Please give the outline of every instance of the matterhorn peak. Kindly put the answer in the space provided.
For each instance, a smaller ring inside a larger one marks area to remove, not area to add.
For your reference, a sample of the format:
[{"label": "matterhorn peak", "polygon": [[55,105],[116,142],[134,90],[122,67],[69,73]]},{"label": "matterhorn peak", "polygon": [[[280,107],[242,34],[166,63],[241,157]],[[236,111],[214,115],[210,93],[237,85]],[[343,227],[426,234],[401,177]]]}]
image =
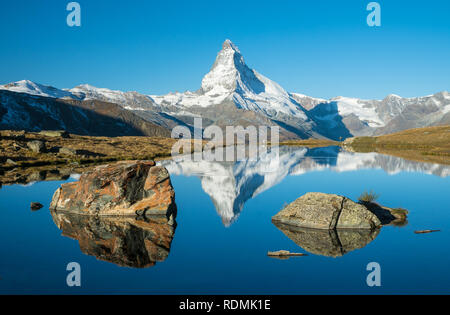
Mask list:
[{"label": "matterhorn peak", "polygon": [[231,40],[227,39],[226,39],[223,44],[222,47],[223,50],[227,50],[229,49],[233,50],[238,53],[240,53],[239,49],[238,48]]},{"label": "matterhorn peak", "polygon": [[214,63],[209,73],[203,78],[202,87],[203,92],[208,93],[231,93],[235,91],[242,79],[254,79],[254,73],[246,64],[237,46],[227,39],[222,45],[222,49],[218,54]]}]

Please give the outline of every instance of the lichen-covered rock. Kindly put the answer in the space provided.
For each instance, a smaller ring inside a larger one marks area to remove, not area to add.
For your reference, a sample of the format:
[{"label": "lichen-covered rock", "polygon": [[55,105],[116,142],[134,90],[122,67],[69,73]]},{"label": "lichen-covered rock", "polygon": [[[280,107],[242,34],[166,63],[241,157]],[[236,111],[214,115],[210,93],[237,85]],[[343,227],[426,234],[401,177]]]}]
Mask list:
[{"label": "lichen-covered rock", "polygon": [[331,194],[317,193],[307,193],[292,203],[272,218],[273,221],[285,224],[308,228],[323,229],[327,230],[344,228],[353,229],[373,229],[382,225],[377,216],[364,206],[360,204],[356,203],[345,197]]},{"label": "lichen-covered rock", "polygon": [[87,255],[93,256],[100,260],[110,262],[120,266],[139,268],[145,268],[153,266],[157,262],[162,262],[168,257],[170,250],[176,227],[176,223],[168,220],[163,216],[156,216],[146,217],[144,221],[129,217],[95,217],[55,211],[51,211],[53,219],[57,227],[62,231],[62,235],[78,241],[81,251]]},{"label": "lichen-covered rock", "polygon": [[344,229],[348,228],[353,229],[355,228],[360,229],[373,229],[381,226],[382,224],[378,217],[366,207],[363,205],[355,202],[345,197],[344,198],[343,204],[336,227],[338,229]]},{"label": "lichen-covered rock", "polygon": [[64,147],[60,147],[58,151],[60,154],[72,156],[77,154],[77,150],[70,148]]},{"label": "lichen-covered rock", "polygon": [[49,137],[54,137],[69,138],[70,136],[68,132],[64,130],[42,130],[44,131],[40,131],[39,134]]},{"label": "lichen-covered rock", "polygon": [[107,215],[131,216],[138,215],[163,214],[169,217],[175,210],[174,199],[175,195],[168,172],[164,167],[158,166],[152,161],[126,161],[113,164],[100,166],[89,172],[83,174],[78,182],[63,184],[55,193],[51,202],[50,209],[88,215],[94,215],[98,216]]},{"label": "lichen-covered rock", "polygon": [[44,142],[39,140],[34,140],[36,141],[31,141],[27,143],[28,148],[34,152],[37,153],[41,153],[46,152],[46,147]]}]

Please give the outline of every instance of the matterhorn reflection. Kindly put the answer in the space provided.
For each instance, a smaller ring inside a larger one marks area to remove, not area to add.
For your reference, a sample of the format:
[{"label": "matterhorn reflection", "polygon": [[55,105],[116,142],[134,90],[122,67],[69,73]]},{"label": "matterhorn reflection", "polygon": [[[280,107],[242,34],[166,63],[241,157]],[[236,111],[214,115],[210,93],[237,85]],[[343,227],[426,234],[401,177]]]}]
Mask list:
[{"label": "matterhorn reflection", "polygon": [[275,186],[288,176],[298,176],[314,171],[329,170],[337,172],[342,172],[366,169],[382,169],[389,174],[395,174],[403,171],[412,172],[419,172],[444,177],[450,175],[450,167],[443,165],[410,161],[401,158],[375,153],[357,153],[345,151],[339,147],[310,148],[287,146],[283,146],[275,150],[267,150],[259,155],[233,161],[220,162],[209,159],[195,160],[190,156],[179,157],[175,159],[159,162],[166,167],[171,175],[198,176],[201,180],[202,188],[210,197],[225,226],[231,225],[239,216],[248,200]]}]

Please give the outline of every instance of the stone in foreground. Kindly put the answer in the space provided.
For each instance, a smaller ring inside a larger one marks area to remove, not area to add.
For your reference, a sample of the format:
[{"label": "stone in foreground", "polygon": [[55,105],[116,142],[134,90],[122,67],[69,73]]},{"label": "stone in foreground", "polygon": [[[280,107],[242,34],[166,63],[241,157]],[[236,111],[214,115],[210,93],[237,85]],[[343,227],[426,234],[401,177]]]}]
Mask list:
[{"label": "stone in foreground", "polygon": [[113,164],[100,166],[89,172],[83,174],[78,182],[64,184],[55,192],[49,209],[85,215],[108,216],[165,215],[169,218],[176,210],[174,199],[175,195],[168,172],[163,166],[156,166],[154,161],[126,161]]},{"label": "stone in foreground", "polygon": [[361,204],[356,203],[345,197],[331,194],[319,193],[307,193],[289,205],[279,213],[272,218],[273,222],[291,225],[299,227],[329,230],[336,229],[374,229],[380,227],[381,223],[375,214],[371,212],[368,208]]}]

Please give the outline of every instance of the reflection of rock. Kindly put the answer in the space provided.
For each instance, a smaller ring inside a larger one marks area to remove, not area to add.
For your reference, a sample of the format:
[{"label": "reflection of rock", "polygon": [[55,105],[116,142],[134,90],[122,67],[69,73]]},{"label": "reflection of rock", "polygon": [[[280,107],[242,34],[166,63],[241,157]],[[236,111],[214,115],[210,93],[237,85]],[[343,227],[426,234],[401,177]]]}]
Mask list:
[{"label": "reflection of rock", "polygon": [[84,254],[94,256],[100,260],[111,262],[120,266],[139,268],[144,268],[152,266],[157,262],[162,262],[168,257],[176,226],[176,224],[171,222],[164,216],[156,216],[146,217],[144,221],[129,217],[98,217],[81,215],[55,211],[51,211],[54,221],[58,228],[62,230],[62,235],[79,241],[80,248]]},{"label": "reflection of rock", "polygon": [[78,182],[64,184],[54,193],[50,208],[55,210],[68,211],[73,213],[93,215],[122,215],[163,214],[169,216],[174,209],[174,198],[175,194],[167,171],[164,167],[158,166],[152,161],[126,161],[113,164],[100,166],[89,172],[83,174]]},{"label": "reflection of rock", "polygon": [[289,205],[279,213],[273,217],[272,221],[300,227],[322,229],[341,229],[345,228],[356,229],[373,229],[382,225],[378,217],[361,204],[356,203],[345,197],[336,195],[320,193],[307,193]]},{"label": "reflection of rock", "polygon": [[47,166],[43,167],[17,168],[10,170],[2,174],[0,171],[0,181],[4,184],[8,185],[13,184],[28,184],[41,181],[55,181],[66,180],[69,178],[73,171],[72,169],[67,167],[61,168],[57,168],[54,166]]},{"label": "reflection of rock", "polygon": [[380,229],[369,230],[369,229],[360,230],[346,229],[329,230],[305,228],[274,222],[275,226],[279,229],[289,238],[305,250],[313,254],[332,257],[337,257],[342,256],[354,250],[359,249],[364,247],[376,238],[380,231]]}]

